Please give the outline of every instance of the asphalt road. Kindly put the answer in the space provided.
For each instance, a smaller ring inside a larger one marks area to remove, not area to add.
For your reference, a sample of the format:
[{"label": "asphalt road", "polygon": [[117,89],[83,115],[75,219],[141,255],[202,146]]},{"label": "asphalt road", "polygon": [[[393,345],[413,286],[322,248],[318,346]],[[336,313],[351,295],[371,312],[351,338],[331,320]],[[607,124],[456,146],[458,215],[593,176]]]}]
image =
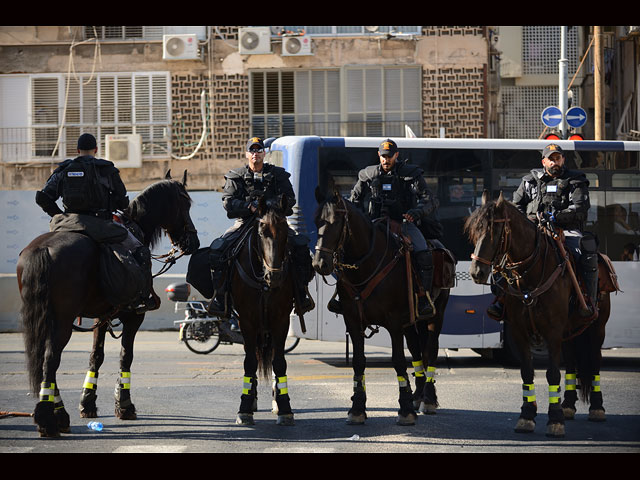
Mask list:
[{"label": "asphalt road", "polygon": [[[521,404],[521,382],[518,368],[506,367],[467,350],[441,350],[436,379],[440,405],[437,415],[419,416],[416,426],[396,426],[397,383],[388,348],[367,347],[368,365],[366,375],[369,417],[365,426],[348,426],[345,421],[352,390],[352,371],[345,358],[345,344],[304,340],[287,356],[289,391],[295,415],[295,426],[278,426],[271,411],[270,382],[261,381],[255,427],[235,426],[243,375],[243,354],[242,345],[222,345],[210,355],[195,355],[178,341],[177,332],[142,332],[138,334],[132,374],[132,399],[139,413],[136,421],[120,421],[113,416],[113,390],[118,372],[119,341],[107,337],[106,360],[100,372],[98,391],[99,421],[104,424],[103,432],[90,431],[76,409],[88,363],[91,334],[75,332],[65,351],[57,380],[72,424],[71,432],[57,439],[39,438],[31,417],[9,416],[0,419],[0,453],[205,453],[466,453],[640,453],[640,349],[605,351],[601,378],[608,420],[603,423],[588,422],[586,405],[579,404],[576,420],[567,422],[565,439],[549,439],[545,435],[547,401],[545,372],[541,365],[535,372],[539,409],[535,433],[518,435],[513,431]],[[32,412],[36,400],[28,392],[21,334],[0,334],[0,411]]]}]

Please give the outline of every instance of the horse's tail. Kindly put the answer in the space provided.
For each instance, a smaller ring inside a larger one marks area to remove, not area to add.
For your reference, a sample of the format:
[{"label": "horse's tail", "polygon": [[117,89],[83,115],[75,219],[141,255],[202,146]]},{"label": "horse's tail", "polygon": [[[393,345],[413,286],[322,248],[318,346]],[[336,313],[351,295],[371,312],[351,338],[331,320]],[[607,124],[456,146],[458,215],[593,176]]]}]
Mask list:
[{"label": "horse's tail", "polygon": [[45,353],[47,345],[54,338],[54,328],[53,315],[49,292],[49,280],[51,265],[51,257],[46,247],[39,247],[29,254],[29,258],[24,263],[21,279],[22,284],[21,293],[22,299],[21,314],[29,379],[32,391],[37,395],[43,378],[43,366]]},{"label": "horse's tail", "polygon": [[588,402],[590,396],[592,376],[594,375],[594,362],[592,356],[594,354],[593,343],[593,336],[595,329],[592,324],[583,332],[572,340],[574,346],[574,350],[576,358],[577,374],[580,386],[580,397],[582,401]]},{"label": "horse's tail", "polygon": [[271,334],[268,331],[262,330],[258,333],[258,339],[256,347],[256,351],[258,363],[258,370],[265,381],[266,380],[271,380],[272,365],[274,352],[272,338]]}]

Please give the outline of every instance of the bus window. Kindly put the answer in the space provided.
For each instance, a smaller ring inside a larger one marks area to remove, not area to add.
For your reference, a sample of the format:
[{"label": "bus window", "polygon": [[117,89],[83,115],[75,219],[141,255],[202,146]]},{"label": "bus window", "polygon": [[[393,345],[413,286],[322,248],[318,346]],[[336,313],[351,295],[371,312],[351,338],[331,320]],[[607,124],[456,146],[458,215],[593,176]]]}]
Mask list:
[{"label": "bus window", "polygon": [[636,250],[640,242],[640,191],[607,191],[605,206],[602,217],[598,223],[605,228],[599,228],[598,234],[600,242],[600,247],[613,261],[629,260],[628,255],[625,251]]}]

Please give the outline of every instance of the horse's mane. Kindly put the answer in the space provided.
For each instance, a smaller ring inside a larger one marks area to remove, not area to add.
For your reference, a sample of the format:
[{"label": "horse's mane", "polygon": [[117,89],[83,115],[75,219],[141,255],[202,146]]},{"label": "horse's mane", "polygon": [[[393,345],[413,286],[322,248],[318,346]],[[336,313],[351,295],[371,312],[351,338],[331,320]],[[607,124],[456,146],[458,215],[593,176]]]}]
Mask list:
[{"label": "horse's mane", "polygon": [[186,194],[190,205],[192,201],[190,197],[180,182],[168,179],[164,179],[147,187],[137,196],[132,200],[124,213],[129,218],[138,224],[142,229],[146,240],[150,241],[150,248],[155,247],[160,241],[162,234],[162,229],[160,226],[160,220],[172,206],[179,205],[179,197],[182,193]]},{"label": "horse's mane", "polygon": [[522,214],[513,203],[504,199],[500,200],[492,200],[488,201],[476,209],[471,214],[466,220],[464,226],[464,231],[467,235],[471,243],[474,244],[488,231],[491,226],[492,221],[494,217],[494,213],[497,206],[507,209],[507,213],[510,219],[514,220],[520,218],[528,221],[525,215]]}]

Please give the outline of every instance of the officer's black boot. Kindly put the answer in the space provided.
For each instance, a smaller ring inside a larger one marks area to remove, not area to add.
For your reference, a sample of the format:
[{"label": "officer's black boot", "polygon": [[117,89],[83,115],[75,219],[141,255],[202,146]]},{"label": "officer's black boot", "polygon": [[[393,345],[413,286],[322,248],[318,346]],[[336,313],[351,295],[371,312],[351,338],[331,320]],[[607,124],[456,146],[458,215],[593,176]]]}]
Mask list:
[{"label": "officer's black boot", "polygon": [[499,321],[503,319],[504,313],[504,306],[501,297],[496,297],[493,303],[488,307],[486,311],[488,316],[495,320]]},{"label": "officer's black boot", "polygon": [[418,303],[418,316],[427,318],[432,317],[437,313],[431,297],[431,291],[433,280],[433,262],[431,249],[419,252],[415,253],[416,262],[418,267],[420,279],[425,292],[425,297],[420,297]]},{"label": "officer's black boot", "polygon": [[315,308],[315,303],[308,292],[307,285],[311,278],[315,275],[312,264],[312,260],[306,243],[302,243],[294,245],[293,252],[295,283],[294,288],[297,288],[296,299],[296,312],[301,315]]},{"label": "officer's black boot", "polygon": [[339,299],[338,299],[335,294],[329,302],[328,301],[327,307],[330,312],[337,314],[342,314],[343,310],[342,305]]},{"label": "officer's black boot", "polygon": [[594,314],[597,307],[598,283],[598,260],[597,253],[583,253],[580,259],[580,263],[583,279],[585,286],[586,292],[590,300],[591,305],[587,305],[590,309],[586,311],[580,310],[580,314],[583,316],[588,317]]},{"label": "officer's black boot", "polygon": [[207,308],[208,313],[214,316],[224,319],[228,319],[230,315],[229,309],[226,300],[226,282],[223,278],[223,271],[216,270],[212,272],[212,277],[214,288],[214,295]]}]

